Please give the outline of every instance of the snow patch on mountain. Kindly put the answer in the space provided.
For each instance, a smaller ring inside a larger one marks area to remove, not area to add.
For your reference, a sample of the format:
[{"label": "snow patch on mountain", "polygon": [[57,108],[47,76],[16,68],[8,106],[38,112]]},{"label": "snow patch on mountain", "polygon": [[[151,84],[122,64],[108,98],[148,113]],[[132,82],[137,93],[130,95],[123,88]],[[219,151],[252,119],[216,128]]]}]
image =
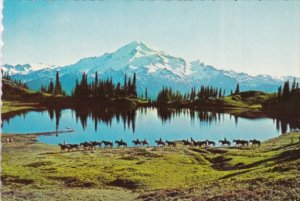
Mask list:
[{"label": "snow patch on mountain", "polygon": [[[287,79],[292,80],[291,76],[277,78],[267,75],[252,76],[242,72],[220,70],[210,65],[206,65],[203,61],[199,60],[191,62],[188,62],[181,58],[174,57],[152,47],[139,41],[134,41],[126,45],[111,53],[106,53],[101,56],[91,57],[81,59],[76,63],[65,66],[51,66],[42,64],[8,65],[2,67],[3,71],[8,73],[17,79],[23,79],[32,89],[39,89],[41,85],[48,85],[50,80],[54,79],[56,71],[59,71],[63,87],[69,93],[74,87],[76,78],[81,80],[82,72],[86,72],[91,81],[94,77],[95,72],[98,72],[101,78],[107,78],[112,77],[115,83],[119,82],[123,83],[124,75],[132,76],[135,72],[137,75],[138,89],[138,93],[143,93],[147,87],[149,97],[155,97],[159,91],[163,86],[167,86],[171,87],[175,90],[179,90],[184,92],[189,91],[192,86],[196,86],[198,88],[202,85],[210,85],[216,87],[221,87],[226,90],[227,94],[234,89],[238,82],[242,90],[262,90],[271,92],[275,92],[279,86]],[[300,81],[298,77],[296,81]]]}]

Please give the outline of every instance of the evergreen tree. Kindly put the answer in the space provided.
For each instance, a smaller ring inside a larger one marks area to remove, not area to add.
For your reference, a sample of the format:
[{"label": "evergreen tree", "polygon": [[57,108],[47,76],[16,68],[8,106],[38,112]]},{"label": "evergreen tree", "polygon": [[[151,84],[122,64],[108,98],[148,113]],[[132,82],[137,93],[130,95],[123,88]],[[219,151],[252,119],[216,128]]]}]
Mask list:
[{"label": "evergreen tree", "polygon": [[129,76],[128,80],[127,89],[127,95],[130,96],[132,95],[132,88],[131,79]]},{"label": "evergreen tree", "polygon": [[136,74],[135,72],[133,76],[132,91],[132,95],[135,97],[137,97],[137,92],[136,88],[137,90],[136,78]]},{"label": "evergreen tree", "polygon": [[54,84],[52,80],[53,79],[51,79],[48,89],[48,91],[47,92],[51,94],[55,93],[54,92]]},{"label": "evergreen tree", "polygon": [[283,97],[287,97],[290,93],[289,81],[287,81],[284,83],[282,95]]},{"label": "evergreen tree", "polygon": [[296,78],[294,78],[293,81],[292,85],[291,90],[292,91],[296,89]]},{"label": "evergreen tree", "polygon": [[280,98],[282,94],[282,88],[283,87],[279,86],[277,94],[277,97]]},{"label": "evergreen tree", "polygon": [[240,92],[240,90],[239,83],[237,83],[236,90],[235,89],[235,94],[241,93]]},{"label": "evergreen tree", "polygon": [[123,90],[123,94],[126,98],[127,94],[127,76],[125,73],[124,80]]},{"label": "evergreen tree", "polygon": [[219,89],[218,98],[221,98],[222,96],[222,92],[221,88]]},{"label": "evergreen tree", "polygon": [[115,96],[116,94],[116,98],[120,98],[121,96],[121,86],[120,82],[118,82],[116,87],[116,91]]},{"label": "evergreen tree", "polygon": [[62,94],[62,90],[59,76],[59,72],[57,70],[56,74],[55,83],[54,91],[54,95],[58,95]]}]

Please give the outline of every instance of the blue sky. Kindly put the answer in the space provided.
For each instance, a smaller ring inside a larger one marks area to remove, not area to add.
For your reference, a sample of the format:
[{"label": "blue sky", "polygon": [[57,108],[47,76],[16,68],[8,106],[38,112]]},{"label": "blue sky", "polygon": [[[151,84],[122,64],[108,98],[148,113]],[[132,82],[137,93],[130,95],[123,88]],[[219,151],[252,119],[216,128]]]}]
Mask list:
[{"label": "blue sky", "polygon": [[40,62],[48,64],[63,65],[74,63],[84,57],[99,56],[107,52],[111,52],[134,40],[142,41],[173,56],[181,57],[189,61],[200,60],[219,68],[246,72],[253,75],[261,74],[280,75],[293,75],[300,76],[300,1],[164,1],[50,1],[32,1],[4,0],[4,32],[2,37],[4,42],[3,53],[3,62],[11,64],[36,63]]}]

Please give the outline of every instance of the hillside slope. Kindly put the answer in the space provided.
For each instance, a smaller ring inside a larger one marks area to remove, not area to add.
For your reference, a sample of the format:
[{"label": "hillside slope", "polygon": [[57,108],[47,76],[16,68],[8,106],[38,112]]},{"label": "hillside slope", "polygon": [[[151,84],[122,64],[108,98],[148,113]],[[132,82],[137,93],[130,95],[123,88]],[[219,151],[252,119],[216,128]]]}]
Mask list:
[{"label": "hillside slope", "polygon": [[2,139],[13,137],[14,143],[3,143],[2,154],[2,180],[3,184],[2,195],[4,200],[66,200],[113,200],[117,197],[125,196],[125,200],[201,200],[205,201],[220,200],[272,200],[276,201],[287,200],[299,200],[300,190],[299,184],[300,178],[300,151],[299,146],[300,132],[285,134],[265,142],[259,147],[235,148],[206,148],[185,147],[180,144],[175,148],[157,148],[153,147],[143,148],[135,148],[97,149],[93,151],[77,151],[61,153],[59,146],[51,146],[35,142],[37,136],[29,135],[3,135]]},{"label": "hillside slope", "polygon": [[40,99],[41,98],[45,97],[46,95],[41,93],[32,91],[18,85],[9,80],[3,79],[2,80],[2,93],[3,91],[2,98],[3,100],[12,101],[23,101],[28,102],[26,101],[32,102]]}]

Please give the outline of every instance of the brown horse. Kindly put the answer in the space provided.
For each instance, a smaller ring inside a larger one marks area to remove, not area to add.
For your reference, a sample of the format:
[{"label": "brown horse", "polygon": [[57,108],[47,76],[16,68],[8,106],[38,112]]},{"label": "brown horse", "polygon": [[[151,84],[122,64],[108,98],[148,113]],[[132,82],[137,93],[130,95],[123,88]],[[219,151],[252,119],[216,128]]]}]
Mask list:
[{"label": "brown horse", "polygon": [[134,145],[134,147],[141,146],[142,144],[142,142],[138,139],[134,140],[132,142]]},{"label": "brown horse", "polygon": [[192,138],[191,139],[192,145],[194,146],[198,146],[198,142],[196,141]]},{"label": "brown horse", "polygon": [[125,142],[121,139],[120,141],[116,140],[115,143],[115,145],[116,143],[118,148],[122,146],[125,147],[127,147],[127,143]]},{"label": "brown horse", "polygon": [[142,142],[143,147],[144,146],[147,145],[148,148],[149,144],[149,143],[145,138]]},{"label": "brown horse", "polygon": [[249,142],[245,140],[233,140],[233,141],[236,145],[237,147],[248,146]]},{"label": "brown horse", "polygon": [[69,145],[61,144],[57,144],[60,146],[61,150],[60,152],[65,152],[66,148],[69,152]]},{"label": "brown horse", "polygon": [[197,141],[197,145],[200,147],[204,146],[205,148],[207,145],[207,141]]},{"label": "brown horse", "polygon": [[82,142],[84,143],[80,143],[80,146],[83,146],[84,150],[88,150],[91,149],[92,151],[93,148],[92,143],[86,142]]},{"label": "brown horse", "polygon": [[219,144],[220,142],[222,147],[225,145],[227,145],[229,148],[231,144],[230,141],[226,140],[219,140]]},{"label": "brown horse", "polygon": [[74,148],[76,150],[74,151],[79,151],[79,145],[77,144],[68,144],[69,148],[68,146],[68,152],[70,149],[72,152]]},{"label": "brown horse", "polygon": [[95,147],[96,150],[96,146],[99,146],[100,149],[102,143],[98,141],[92,141],[90,142],[92,146],[93,149]]},{"label": "brown horse", "polygon": [[215,146],[215,142],[213,141],[206,140],[207,144],[207,146],[211,146],[209,145]]},{"label": "brown horse", "polygon": [[159,140],[155,140],[155,142],[157,145],[158,146],[163,145],[161,146],[165,146],[165,142],[163,142],[161,138]]},{"label": "brown horse", "polygon": [[113,142],[107,141],[103,141],[100,143],[103,143],[105,148],[109,148],[108,147],[112,148],[113,146]]},{"label": "brown horse", "polygon": [[254,140],[250,140],[250,143],[253,145],[251,146],[257,145],[259,147],[261,143],[259,140],[253,139]]},{"label": "brown horse", "polygon": [[194,143],[187,141],[189,140],[182,140],[182,142],[183,142],[185,146],[192,146],[193,144]]},{"label": "brown horse", "polygon": [[172,147],[176,147],[176,143],[171,141],[166,140],[167,145]]}]

